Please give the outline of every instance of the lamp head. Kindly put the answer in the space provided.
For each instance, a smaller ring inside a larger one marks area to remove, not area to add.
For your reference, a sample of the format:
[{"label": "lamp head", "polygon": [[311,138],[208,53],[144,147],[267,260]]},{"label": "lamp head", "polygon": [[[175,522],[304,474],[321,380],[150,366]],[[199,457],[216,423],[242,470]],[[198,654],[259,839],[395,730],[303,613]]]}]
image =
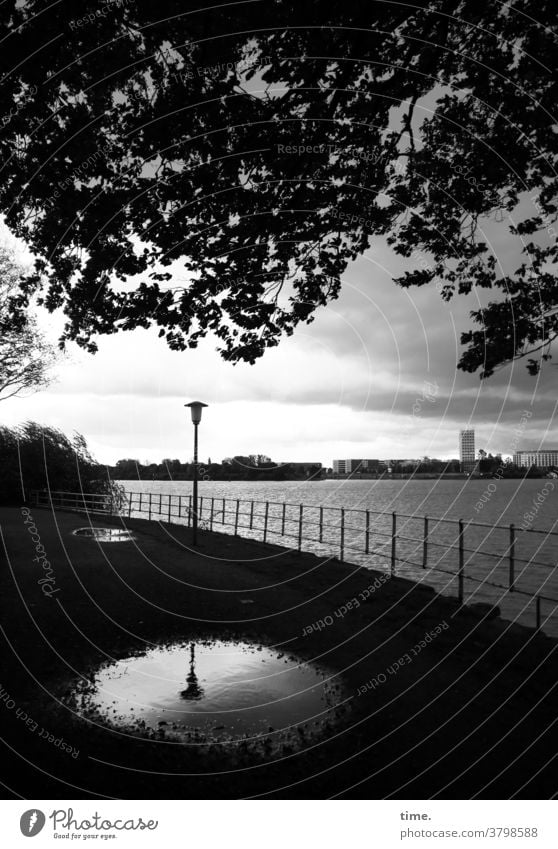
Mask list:
[{"label": "lamp head", "polygon": [[192,421],[194,425],[198,425],[200,423],[202,414],[202,408],[209,406],[203,402],[196,401],[186,404],[185,406],[191,408],[191,413]]}]

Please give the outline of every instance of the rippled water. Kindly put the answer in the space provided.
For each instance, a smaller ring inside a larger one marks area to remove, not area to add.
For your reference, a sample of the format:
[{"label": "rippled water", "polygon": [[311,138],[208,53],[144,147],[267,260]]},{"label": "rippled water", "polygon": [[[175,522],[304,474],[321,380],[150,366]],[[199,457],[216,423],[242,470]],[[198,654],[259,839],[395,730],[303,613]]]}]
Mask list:
[{"label": "rippled water", "polygon": [[[546,484],[552,485],[539,507],[533,526],[550,529],[558,518],[558,480],[550,481],[546,479],[514,480],[467,479],[459,480],[381,480],[357,481],[343,480],[328,480],[312,482],[243,482],[199,481],[199,495],[204,497],[254,499],[374,510],[457,519],[498,524],[520,523]],[[167,493],[191,495],[192,483],[188,481],[132,481],[119,482],[128,490],[146,493]],[[479,511],[474,509],[490,484],[495,485],[495,491],[485,494],[490,496]]]},{"label": "rippled water", "polygon": [[342,697],[341,685],[322,670],[263,645],[217,640],[194,640],[151,649],[144,654],[116,661],[99,669],[90,683],[78,685],[74,695],[76,709],[79,715],[131,733],[150,733],[158,738],[187,743],[235,742],[266,738],[274,745],[295,740],[301,745],[315,739],[337,715]]},{"label": "rippled water", "polygon": [[[457,595],[459,519],[464,522],[465,593],[467,600],[498,604],[506,617],[530,626],[536,624],[535,594],[541,595],[541,620],[548,620],[544,629],[558,636],[558,567],[558,480],[544,479],[520,480],[417,480],[392,480],[292,482],[244,482],[200,481],[199,494],[203,497],[202,524],[225,533],[234,532],[236,499],[240,500],[239,534],[262,539],[265,509],[268,513],[268,542],[298,547],[299,505],[304,504],[303,549],[319,554],[340,556],[340,508],[345,507],[344,560],[383,570],[389,568],[391,553],[392,513],[397,512],[396,533],[397,574],[433,585],[439,592]],[[168,518],[168,495],[183,496],[185,505],[180,521],[185,521],[192,482],[148,482],[122,481],[126,490],[142,494],[144,510],[150,498],[153,518]],[[429,518],[426,569],[424,565],[424,516]],[[513,563],[511,568],[510,523],[514,523]],[[366,510],[370,511],[368,545],[366,553]],[[282,523],[282,503],[291,504]],[[324,527],[320,535],[320,506],[323,510]],[[248,502],[256,499],[253,516]],[[514,592],[510,592],[512,567]],[[227,499],[224,515],[221,499]],[[134,508],[131,515],[141,515]]]}]

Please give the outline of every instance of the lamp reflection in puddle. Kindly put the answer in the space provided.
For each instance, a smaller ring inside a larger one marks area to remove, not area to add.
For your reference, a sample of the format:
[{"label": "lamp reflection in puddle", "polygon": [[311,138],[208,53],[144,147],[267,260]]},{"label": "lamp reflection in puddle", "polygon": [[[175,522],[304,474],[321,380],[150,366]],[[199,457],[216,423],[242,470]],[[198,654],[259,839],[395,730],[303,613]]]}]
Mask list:
[{"label": "lamp reflection in puddle", "polygon": [[195,672],[195,643],[190,643],[190,671],[186,679],[187,684],[187,688],[179,693],[182,699],[189,700],[199,700],[204,696],[204,691],[200,685],[199,685],[197,676]]}]

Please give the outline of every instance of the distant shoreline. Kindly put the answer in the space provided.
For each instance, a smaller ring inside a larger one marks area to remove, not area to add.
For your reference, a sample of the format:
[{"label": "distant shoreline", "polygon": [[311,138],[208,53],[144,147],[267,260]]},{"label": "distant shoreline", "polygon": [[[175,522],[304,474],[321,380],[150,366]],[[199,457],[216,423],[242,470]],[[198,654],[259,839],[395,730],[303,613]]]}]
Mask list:
[{"label": "distant shoreline", "polygon": [[[288,482],[305,483],[317,483],[327,481],[359,481],[426,480],[457,480],[463,482],[471,481],[504,480],[538,480],[547,478],[548,474],[541,470],[540,474],[512,474],[499,478],[491,474],[471,476],[467,476],[462,473],[450,473],[444,474],[432,473],[397,473],[376,475],[372,474],[337,475],[330,474],[319,477],[315,476],[305,478],[299,477],[276,477],[263,475],[246,478],[210,477],[212,482],[227,483],[284,483]],[[179,476],[171,478],[148,477],[138,478],[110,478],[115,483],[165,483],[192,482],[193,478]]]},{"label": "distant shoreline", "polygon": [[[397,473],[377,475],[369,474],[345,475],[327,475],[321,480],[349,480],[353,481],[364,480],[388,480],[418,479],[422,480],[429,479],[441,480],[482,481],[496,479],[496,475],[491,474],[468,476],[462,473],[445,473],[426,472],[422,473]],[[497,479],[501,480],[512,479],[516,480],[527,479],[537,479],[546,478],[548,474],[541,470],[540,474],[511,474]]]}]

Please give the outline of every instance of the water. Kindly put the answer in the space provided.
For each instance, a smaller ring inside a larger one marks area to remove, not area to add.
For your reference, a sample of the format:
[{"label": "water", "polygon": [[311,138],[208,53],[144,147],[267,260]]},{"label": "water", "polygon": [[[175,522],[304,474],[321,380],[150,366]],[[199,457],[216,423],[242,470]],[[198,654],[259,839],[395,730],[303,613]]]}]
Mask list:
[{"label": "water", "polygon": [[134,540],[135,538],[132,532],[127,530],[112,528],[85,527],[77,529],[73,532],[74,535],[89,538],[99,542],[124,542]]},{"label": "water", "polygon": [[[466,479],[460,480],[384,480],[328,480],[312,482],[245,482],[199,481],[199,495],[207,497],[301,503],[311,505],[355,508],[457,519],[498,524],[520,523],[532,504],[533,499],[548,485],[549,489],[540,507],[533,526],[548,529],[558,522],[558,480],[543,479],[517,480]],[[165,493],[191,495],[193,483],[185,481],[118,481],[129,491],[148,493]],[[474,508],[490,485],[496,488],[478,511]]]},{"label": "water", "polygon": [[[262,540],[266,500],[268,504],[268,541],[298,548],[299,506],[303,504],[303,549],[322,555],[340,555],[340,507],[345,508],[343,559],[365,566],[388,570],[391,554],[392,513],[397,512],[397,574],[432,585],[440,592],[455,596],[457,591],[459,520],[464,522],[465,600],[497,604],[505,617],[533,627],[536,614],[534,595],[539,595],[542,622],[555,613],[558,602],[558,533],[549,534],[558,527],[558,479],[515,480],[417,480],[391,480],[292,482],[242,482],[200,481],[198,494],[203,497],[202,524],[209,527],[211,498],[214,502],[213,529],[230,533],[234,531],[236,498],[240,500],[239,533]],[[165,520],[171,507],[171,517],[175,522],[179,495],[185,496],[180,521],[186,522],[188,498],[192,490],[192,482],[121,482],[127,491],[142,493],[144,511],[151,493],[152,517]],[[515,525],[513,576],[514,592],[510,592],[511,522]],[[427,561],[424,569],[424,516],[429,516]],[[545,624],[545,630],[558,636],[557,616]],[[370,511],[368,549],[366,554],[366,510]],[[291,503],[283,529],[282,503]],[[136,495],[132,515],[139,515]],[[220,499],[228,499],[223,515]],[[250,500],[258,501],[251,516]],[[159,498],[160,494],[176,496],[171,500]],[[319,521],[324,521],[320,542]]]},{"label": "water", "polygon": [[339,716],[342,693],[340,684],[322,670],[266,646],[244,642],[196,639],[151,649],[143,654],[116,661],[100,668],[89,683],[78,685],[72,697],[76,712],[83,717],[132,734],[142,733],[172,742],[204,745],[220,742],[229,743],[248,742],[275,748],[287,745],[298,748],[316,739]]}]

